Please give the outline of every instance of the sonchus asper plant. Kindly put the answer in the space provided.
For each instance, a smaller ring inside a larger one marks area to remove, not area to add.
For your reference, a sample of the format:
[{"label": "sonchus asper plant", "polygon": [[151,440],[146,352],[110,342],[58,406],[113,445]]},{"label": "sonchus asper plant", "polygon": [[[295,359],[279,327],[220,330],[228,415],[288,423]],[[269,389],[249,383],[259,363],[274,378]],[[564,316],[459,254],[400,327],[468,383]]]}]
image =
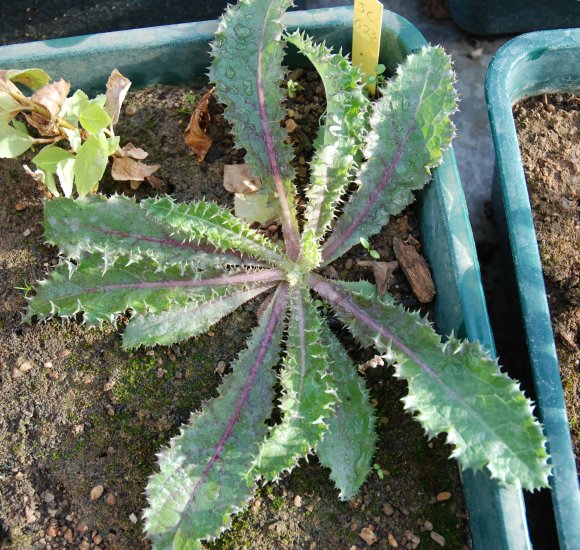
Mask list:
[{"label": "sonchus asper plant", "polygon": [[[29,302],[28,317],[72,316],[82,311],[86,324],[100,324],[129,309],[133,313],[122,336],[125,348],[175,343],[203,333],[244,302],[272,290],[267,307],[217,395],[195,414],[159,455],[159,471],[150,478],[146,491],[150,507],[144,512],[146,533],[157,548],[200,548],[201,540],[216,538],[254,494],[257,482],[275,480],[312,452],[327,466],[343,500],[350,499],[360,488],[369,472],[376,441],[374,412],[368,394],[349,355],[329,329],[314,302],[313,293],[325,300],[362,346],[376,348],[395,368],[395,376],[408,384],[404,406],[419,421],[430,439],[445,431],[461,468],[486,469],[497,481],[530,489],[546,486],[550,470],[541,428],[532,415],[532,403],[479,344],[438,336],[426,319],[397,305],[389,294],[379,297],[372,283],[329,280],[318,271],[370,235],[378,233],[389,217],[402,211],[413,199],[412,192],[425,186],[455,133],[449,117],[457,108],[450,60],[440,47],[425,47],[406,59],[372,106],[363,92],[360,73],[347,59],[299,33],[285,35],[280,19],[292,0],[242,0],[224,14],[212,45],[213,61],[210,72],[239,146],[247,150],[246,160],[265,188],[278,195],[285,245],[272,242],[216,204],[204,201],[181,205],[166,197],[136,201],[120,196],[89,196],[76,200],[61,198],[45,203],[47,241],[59,246],[65,259]],[[298,223],[291,148],[280,122],[283,118],[282,60],[286,43],[294,44],[314,65],[323,79],[327,100],[326,117],[315,144],[305,218]],[[275,367],[281,359],[279,408],[281,420],[269,428],[275,394]],[[340,204],[353,179],[357,184],[344,205]]]}]

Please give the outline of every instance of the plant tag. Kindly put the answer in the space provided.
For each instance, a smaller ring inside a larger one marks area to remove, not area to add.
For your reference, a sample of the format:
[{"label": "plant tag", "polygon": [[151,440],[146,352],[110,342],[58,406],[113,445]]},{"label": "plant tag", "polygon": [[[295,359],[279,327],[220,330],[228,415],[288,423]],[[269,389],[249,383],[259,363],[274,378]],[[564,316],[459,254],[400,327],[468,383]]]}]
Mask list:
[{"label": "plant tag", "polygon": [[[360,67],[364,74],[364,80],[369,75],[373,74],[378,63],[382,24],[383,6],[379,0],[354,0],[354,17],[352,51],[352,60],[353,64]],[[373,95],[376,93],[376,83],[366,83],[367,90]]]}]

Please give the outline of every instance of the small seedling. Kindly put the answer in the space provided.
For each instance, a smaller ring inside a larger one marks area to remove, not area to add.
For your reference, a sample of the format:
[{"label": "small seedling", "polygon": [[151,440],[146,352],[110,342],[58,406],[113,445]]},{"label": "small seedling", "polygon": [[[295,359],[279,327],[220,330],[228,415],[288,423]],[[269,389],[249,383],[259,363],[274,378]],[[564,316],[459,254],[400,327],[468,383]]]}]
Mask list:
[{"label": "small seedling", "polygon": [[384,479],[384,473],[380,465],[376,463],[374,464],[373,465],[373,469],[374,468],[379,478],[382,480]]},{"label": "small seedling", "polygon": [[304,90],[303,86],[296,82],[291,79],[288,79],[287,84],[287,97],[291,99],[295,98],[298,91],[300,91]]},{"label": "small seedling", "polygon": [[382,86],[385,82],[385,78],[384,74],[386,70],[386,66],[382,64],[378,64],[375,69],[373,74],[371,74],[366,77],[366,84],[375,84],[378,86]]},{"label": "small seedling", "polygon": [[[76,200],[58,198],[45,204],[45,236],[66,257],[30,301],[26,318],[72,317],[83,311],[85,324],[99,325],[129,310],[133,313],[123,333],[124,349],[177,343],[208,331],[211,326],[252,298],[268,291],[270,299],[246,345],[224,380],[217,397],[205,403],[159,455],[159,469],[148,481],[144,529],[156,548],[200,549],[202,540],[216,538],[254,495],[257,484],[275,480],[295,467],[300,459],[315,452],[336,484],[342,501],[357,494],[372,468],[376,440],[374,408],[350,355],[330,328],[312,296],[316,293],[362,346],[377,349],[409,391],[402,402],[431,438],[445,432],[453,454],[463,469],[484,470],[502,484],[517,484],[528,490],[547,486],[550,468],[540,423],[532,416],[532,403],[480,345],[452,337],[441,339],[428,320],[396,304],[389,293],[379,297],[373,284],[328,279],[321,274],[324,268],[355,245],[378,233],[391,217],[413,202],[413,192],[429,183],[431,169],[440,164],[455,132],[449,116],[457,109],[451,61],[440,47],[424,47],[406,58],[372,107],[363,90],[360,71],[345,58],[301,33],[284,34],[281,18],[293,0],[243,0],[228,9],[216,32],[210,78],[232,126],[237,146],[246,150],[246,162],[262,183],[262,189],[278,197],[284,246],[263,236],[224,208],[204,200],[182,205],[167,196],[136,202],[123,196],[89,196]],[[292,164],[293,152],[283,121],[284,45],[295,45],[320,73],[327,97],[327,117],[316,141],[304,218],[299,225]],[[273,405],[279,409],[280,422],[269,426]],[[282,359],[277,378],[274,368]]]},{"label": "small seedling", "polygon": [[360,243],[369,253],[369,254],[373,259],[378,260],[380,259],[380,256],[378,252],[371,247],[369,242],[366,238],[362,237],[360,239]]}]

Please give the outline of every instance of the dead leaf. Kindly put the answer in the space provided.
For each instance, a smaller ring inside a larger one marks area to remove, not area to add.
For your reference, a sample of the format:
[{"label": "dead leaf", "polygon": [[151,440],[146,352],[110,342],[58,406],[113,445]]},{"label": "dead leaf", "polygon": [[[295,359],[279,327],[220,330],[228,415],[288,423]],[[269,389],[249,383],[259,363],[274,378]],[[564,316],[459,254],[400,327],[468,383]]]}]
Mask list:
[{"label": "dead leaf", "polygon": [[7,77],[8,70],[0,70],[0,91],[4,91],[10,93],[17,94],[15,95],[20,95],[21,93],[17,86],[10,80]]},{"label": "dead leaf", "polygon": [[140,148],[136,147],[130,142],[129,142],[115,153],[115,156],[122,157],[129,157],[137,160],[141,160],[145,159],[148,155],[146,151]]},{"label": "dead leaf", "polygon": [[131,85],[131,81],[125,77],[116,69],[114,69],[109,78],[106,85],[106,95],[105,109],[111,118],[111,125],[115,125],[118,121],[122,104]]},{"label": "dead leaf", "polygon": [[157,190],[161,189],[161,188],[163,184],[163,180],[154,175],[150,175],[145,177],[145,179],[151,186],[152,187]]},{"label": "dead leaf", "polygon": [[234,165],[224,165],[223,185],[226,190],[233,193],[245,194],[257,192],[261,186],[261,182],[259,178],[252,175],[250,166],[246,164],[236,164]]},{"label": "dead leaf", "polygon": [[45,117],[37,113],[34,113],[28,118],[30,123],[43,133],[48,133],[52,135],[57,131],[55,122],[64,102],[66,99],[70,90],[70,83],[62,79],[58,81],[51,83],[37,91],[31,96],[32,101],[46,109],[49,116]]},{"label": "dead leaf", "polygon": [[417,251],[414,246],[403,244],[400,238],[394,237],[393,242],[394,252],[406,277],[409,282],[414,293],[421,303],[428,303],[434,298],[436,291],[427,262]]},{"label": "dead leaf", "polygon": [[135,181],[144,181],[146,177],[152,175],[161,165],[147,165],[128,157],[122,157],[114,156],[111,174],[114,180],[121,181],[126,181],[130,180]]},{"label": "dead leaf", "polygon": [[184,137],[185,143],[191,147],[196,153],[200,162],[203,161],[212,143],[212,139],[208,137],[202,129],[200,125],[202,118],[209,116],[207,112],[210,98],[216,87],[212,87],[201,99],[196,106],[188,125],[184,133]]},{"label": "dead leaf", "polygon": [[357,266],[370,269],[373,273],[374,278],[376,283],[379,296],[382,296],[395,281],[393,273],[399,266],[398,261],[387,262],[365,261],[357,261]]}]

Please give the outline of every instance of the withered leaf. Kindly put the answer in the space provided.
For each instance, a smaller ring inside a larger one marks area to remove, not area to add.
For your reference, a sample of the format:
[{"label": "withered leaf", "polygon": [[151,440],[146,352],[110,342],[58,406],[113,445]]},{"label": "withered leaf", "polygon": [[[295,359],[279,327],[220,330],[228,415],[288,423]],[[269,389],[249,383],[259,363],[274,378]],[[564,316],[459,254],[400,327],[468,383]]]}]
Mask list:
[{"label": "withered leaf", "polygon": [[184,137],[185,143],[191,147],[196,153],[200,162],[203,161],[212,143],[212,139],[208,137],[202,129],[200,124],[205,116],[209,117],[207,110],[208,110],[209,100],[215,89],[213,86],[201,99],[198,103],[191,117],[188,125],[184,133]]},{"label": "withered leaf", "polygon": [[146,151],[140,148],[136,147],[130,142],[117,151],[116,156],[123,157],[129,157],[137,160],[141,160],[145,159],[148,155]]},{"label": "withered leaf", "polygon": [[357,261],[357,266],[370,269],[373,273],[379,296],[382,296],[395,281],[393,273],[399,266],[398,261],[388,262],[364,261]]},{"label": "withered leaf", "polygon": [[152,175],[161,165],[147,165],[129,157],[121,157],[115,156],[113,159],[111,174],[113,178],[118,181],[125,181],[129,180],[136,181],[144,181],[146,177]]},{"label": "withered leaf", "polygon": [[48,116],[46,117],[38,113],[33,113],[34,116],[27,117],[29,123],[37,128],[42,133],[54,135],[57,132],[56,127],[56,119],[67,97],[70,90],[70,83],[62,79],[47,85],[34,93],[31,97],[32,101],[46,109]]},{"label": "withered leaf", "polygon": [[261,186],[261,182],[259,178],[252,175],[250,166],[246,164],[237,164],[233,165],[224,165],[224,169],[223,184],[225,189],[230,192],[244,194],[257,192]]},{"label": "withered leaf", "polygon": [[118,122],[122,104],[131,85],[131,81],[125,77],[116,69],[114,69],[109,78],[106,85],[106,96],[105,109],[111,118],[111,124],[114,125]]}]

